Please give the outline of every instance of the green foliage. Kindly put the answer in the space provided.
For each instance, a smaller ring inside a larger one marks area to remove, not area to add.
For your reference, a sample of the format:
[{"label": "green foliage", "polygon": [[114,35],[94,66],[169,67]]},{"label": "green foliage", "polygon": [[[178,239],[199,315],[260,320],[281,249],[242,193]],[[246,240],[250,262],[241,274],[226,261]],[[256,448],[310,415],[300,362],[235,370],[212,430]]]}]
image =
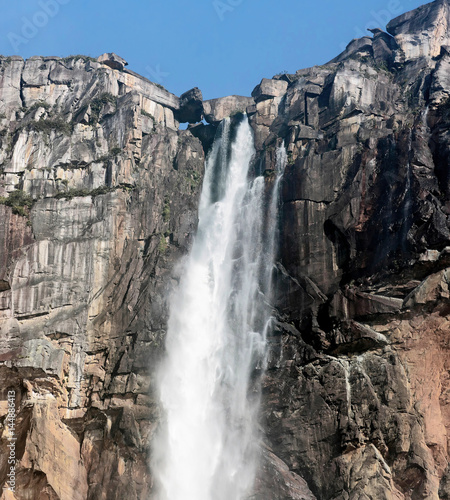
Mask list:
[{"label": "green foliage", "polygon": [[186,173],[186,179],[187,181],[190,186],[192,193],[200,184],[202,179],[202,175],[197,171],[192,169],[189,169]]},{"label": "green foliage", "polygon": [[8,206],[12,208],[13,213],[22,216],[28,216],[30,210],[33,204],[33,199],[27,194],[22,190],[16,190],[11,192],[10,192],[8,197],[0,197],[0,204]]},{"label": "green foliage", "polygon": [[350,59],[352,59],[360,61],[361,63],[370,64],[373,60],[371,57],[367,56],[362,56],[362,55],[358,53],[355,53],[350,56]]},{"label": "green foliage", "polygon": [[90,191],[90,195],[93,197],[100,195],[103,195],[111,192],[115,190],[114,189],[110,187],[106,186],[102,186]]},{"label": "green foliage", "polygon": [[93,190],[72,188],[67,191],[58,193],[55,197],[57,199],[65,199],[70,200],[76,197],[83,197],[90,196],[94,197],[100,195],[106,194],[113,191],[114,189],[107,186],[102,186]]},{"label": "green foliage", "polygon": [[90,191],[86,189],[82,189],[72,188],[67,191],[57,193],[55,196],[56,199],[64,199],[62,198],[69,200],[73,199],[75,197],[82,197],[89,196],[90,192]]},{"label": "green foliage", "polygon": [[162,214],[164,222],[168,222],[170,219],[171,211],[170,206],[170,202],[168,197],[166,197],[164,203],[163,211]]},{"label": "green foliage", "polygon": [[100,113],[105,105],[109,103],[117,107],[117,97],[109,93],[103,93],[98,97],[93,100],[90,105],[91,107],[91,116],[90,120],[91,124],[97,124],[98,122]]},{"label": "green foliage", "polygon": [[275,171],[272,169],[266,169],[263,174],[265,179],[271,179],[275,178]]},{"label": "green foliage", "polygon": [[281,71],[275,75],[273,76],[278,77],[280,77],[284,75],[287,75],[288,73],[288,71],[287,70],[283,70]]},{"label": "green foliage", "polygon": [[192,171],[190,176],[192,180],[192,184],[196,187],[199,186],[200,183],[202,178],[201,174],[197,171]]},{"label": "green foliage", "polygon": [[141,107],[141,113],[142,115],[150,118],[155,122],[155,120],[154,116],[150,113],[149,113],[143,109]]},{"label": "green foliage", "polygon": [[374,66],[374,69],[379,72],[382,71],[388,73],[388,74],[392,74],[391,70],[390,70],[385,61],[381,61]]},{"label": "green foliage", "polygon": [[30,127],[34,130],[49,135],[53,129],[66,135],[70,135],[73,131],[73,123],[69,123],[60,118],[53,119],[43,119],[36,121],[30,123]]},{"label": "green foliage", "polygon": [[26,111],[29,113],[37,109],[42,108],[43,108],[47,111],[49,111],[51,109],[51,105],[44,101],[40,100],[36,102]]},{"label": "green foliage", "polygon": [[115,148],[112,148],[109,154],[112,157],[114,157],[118,155],[122,152],[122,149],[118,147],[113,147]]},{"label": "green foliage", "polygon": [[115,147],[111,149],[108,154],[98,158],[98,159],[95,160],[95,163],[103,163],[107,162],[113,158],[119,155],[122,151],[122,149],[118,147]]},{"label": "green foliage", "polygon": [[165,235],[161,235],[160,240],[158,247],[159,252],[164,254],[167,249],[167,242],[165,237],[163,236]]}]

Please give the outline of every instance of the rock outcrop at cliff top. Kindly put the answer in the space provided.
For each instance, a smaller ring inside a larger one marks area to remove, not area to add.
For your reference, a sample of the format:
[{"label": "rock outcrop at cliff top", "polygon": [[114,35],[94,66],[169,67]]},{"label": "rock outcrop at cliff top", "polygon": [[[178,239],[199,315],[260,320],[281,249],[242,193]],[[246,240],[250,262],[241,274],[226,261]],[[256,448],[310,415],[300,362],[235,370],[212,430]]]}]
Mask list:
[{"label": "rock outcrop at cliff top", "polygon": [[[253,171],[264,172],[269,187],[274,177],[276,148],[284,141],[289,158],[282,188],[279,254],[275,268],[277,325],[269,339],[268,367],[262,394],[263,457],[252,499],[450,499],[448,432],[450,428],[450,317],[450,83],[449,2],[439,0],[392,20],[386,30],[351,42],[345,51],[327,64],[261,81],[250,97],[232,96],[203,102],[198,88],[179,98],[125,68],[123,60],[112,54],[99,61],[80,56],[68,58],[0,58],[0,402],[1,430],[0,479],[7,482],[7,391],[16,393],[16,499],[45,498],[55,500],[140,499],[152,496],[151,443],[161,416],[154,384],[156,366],[163,353],[168,311],[167,297],[179,279],[177,262],[188,251],[195,229],[205,155],[220,119],[247,111],[253,129],[257,151]],[[179,119],[193,123],[188,130],[179,130]],[[209,125],[195,123],[204,116]]]}]

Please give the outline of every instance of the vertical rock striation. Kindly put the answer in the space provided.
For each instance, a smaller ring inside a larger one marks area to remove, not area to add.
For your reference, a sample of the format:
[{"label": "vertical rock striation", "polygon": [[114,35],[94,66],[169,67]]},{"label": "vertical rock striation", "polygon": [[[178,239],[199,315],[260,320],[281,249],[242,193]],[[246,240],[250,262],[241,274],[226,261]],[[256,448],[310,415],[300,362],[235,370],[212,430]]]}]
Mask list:
[{"label": "vertical rock striation", "polygon": [[[262,415],[265,443],[253,499],[450,499],[448,434],[450,427],[449,333],[450,231],[450,98],[449,1],[439,0],[394,19],[384,30],[351,42],[345,51],[327,64],[260,81],[250,97],[232,96],[203,102],[200,90],[193,89],[179,98],[125,68],[125,60],[108,53],[98,61],[80,56],[69,58],[0,58],[0,414],[2,425],[0,479],[5,483],[7,470],[7,390],[16,390],[17,420],[17,498],[134,500],[151,497],[152,477],[148,457],[161,412],[154,390],[154,372],[163,352],[168,313],[167,296],[179,280],[177,263],[189,248],[197,224],[197,207],[205,157],[221,119],[246,111],[254,132],[256,152],[252,171],[265,174],[267,186],[274,181],[277,149],[284,140],[289,156],[281,192],[280,247],[274,272],[277,291],[275,328],[269,339],[268,368],[263,386]],[[187,131],[178,130],[179,120],[190,123]],[[203,114],[209,125],[197,123]]]},{"label": "vertical rock striation", "polygon": [[279,261],[277,265],[278,325],[273,333],[264,396],[263,411],[268,447],[294,473],[306,479],[311,490],[319,499],[429,499],[448,498],[448,376],[449,296],[446,270],[449,264],[448,117],[449,80],[447,72],[449,3],[440,0],[392,20],[386,33],[375,29],[374,36],[352,41],[342,54],[326,65],[277,77],[281,91],[271,92],[277,85],[263,82],[253,93],[257,101],[252,120],[260,146],[260,168],[273,169],[273,149],[282,137],[287,145],[289,158],[284,182]]},{"label": "vertical rock striation", "polygon": [[[177,279],[176,261],[185,253],[196,225],[197,202],[203,169],[204,154],[200,141],[186,131],[180,132],[174,114],[179,110],[179,98],[138,76],[82,57],[63,59],[35,57],[24,62],[18,58],[1,58],[1,154],[1,223],[0,374],[3,398],[10,387],[17,392],[19,435],[16,499],[49,488],[49,499],[146,498],[152,482],[147,462],[148,444],[159,416],[157,405],[151,390],[151,372],[160,356],[168,311],[163,297]],[[7,454],[0,454],[0,477],[5,481]],[[28,197],[34,200],[28,209]]]}]

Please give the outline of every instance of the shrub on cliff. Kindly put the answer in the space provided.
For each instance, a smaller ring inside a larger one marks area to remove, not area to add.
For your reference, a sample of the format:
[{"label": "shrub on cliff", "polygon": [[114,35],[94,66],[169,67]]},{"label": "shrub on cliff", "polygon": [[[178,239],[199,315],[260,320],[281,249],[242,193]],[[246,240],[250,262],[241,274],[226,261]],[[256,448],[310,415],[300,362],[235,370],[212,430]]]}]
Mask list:
[{"label": "shrub on cliff", "polygon": [[8,206],[12,208],[13,213],[22,216],[28,216],[29,211],[33,204],[33,199],[27,194],[21,190],[15,190],[10,193],[8,197],[0,197],[0,204]]}]

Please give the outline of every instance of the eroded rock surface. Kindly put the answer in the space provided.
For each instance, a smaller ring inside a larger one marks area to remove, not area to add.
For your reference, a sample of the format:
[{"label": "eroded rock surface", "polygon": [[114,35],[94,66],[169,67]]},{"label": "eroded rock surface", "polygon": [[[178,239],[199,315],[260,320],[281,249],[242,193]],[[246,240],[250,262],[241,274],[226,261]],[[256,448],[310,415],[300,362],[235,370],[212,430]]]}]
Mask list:
[{"label": "eroded rock surface", "polygon": [[[80,57],[68,60],[36,58],[26,61],[1,59],[2,164],[0,186],[5,197],[19,194],[16,206],[0,205],[2,229],[0,233],[2,291],[0,301],[1,334],[0,347],[2,397],[11,386],[16,391],[20,431],[17,473],[17,500],[48,488],[55,499],[146,498],[152,483],[147,461],[148,446],[158,419],[158,406],[150,391],[151,381],[149,366],[154,368],[161,355],[167,315],[166,295],[178,276],[174,263],[185,254],[196,226],[197,201],[203,172],[204,154],[200,141],[186,131],[179,131],[173,113],[179,105],[177,97],[139,77]],[[7,453],[0,454],[1,480],[5,481]],[[25,202],[27,195],[34,200],[30,210]]]},{"label": "eroded rock surface", "polygon": [[203,104],[205,119],[208,123],[217,125],[223,119],[237,113],[245,113],[248,107],[254,104],[254,99],[250,97],[238,96],[230,96],[204,101]]},{"label": "eroded rock surface", "polygon": [[[261,423],[265,440],[253,499],[313,500],[386,499],[406,500],[450,498],[449,435],[450,425],[450,174],[450,57],[448,37],[449,2],[440,0],[392,20],[387,29],[351,42],[345,51],[326,65],[262,80],[250,97],[232,96],[202,102],[198,88],[179,98],[123,67],[116,69],[89,58],[1,58],[0,72],[0,371],[2,431],[0,480],[6,480],[7,390],[17,391],[17,498],[136,500],[152,497],[151,443],[161,417],[154,382],[156,366],[163,353],[168,310],[167,297],[179,278],[181,257],[187,253],[195,230],[204,159],[220,119],[247,111],[257,147],[253,171],[265,174],[268,190],[273,183],[277,149],[284,142],[288,158],[281,192],[279,251],[275,267],[276,317],[274,332],[269,339],[268,368],[263,384]],[[195,124],[203,115],[207,122],[178,131],[180,117]]]}]

